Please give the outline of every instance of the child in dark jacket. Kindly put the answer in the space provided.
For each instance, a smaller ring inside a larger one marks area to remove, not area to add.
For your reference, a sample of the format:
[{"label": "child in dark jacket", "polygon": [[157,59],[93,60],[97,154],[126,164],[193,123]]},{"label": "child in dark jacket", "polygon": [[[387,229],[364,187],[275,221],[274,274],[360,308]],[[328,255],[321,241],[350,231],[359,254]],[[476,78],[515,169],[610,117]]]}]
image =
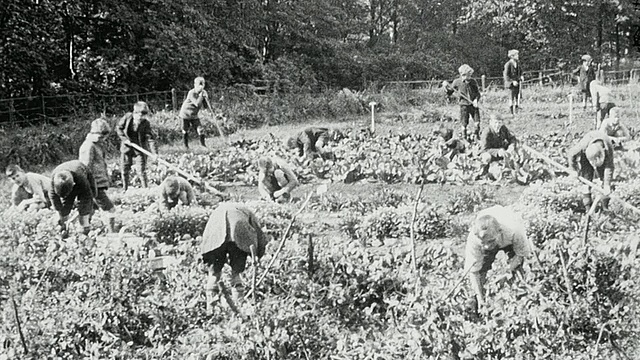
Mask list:
[{"label": "child in dark jacket", "polygon": [[148,187],[148,182],[146,172],[146,155],[130,146],[131,143],[139,146],[146,150],[156,154],[155,137],[148,119],[149,115],[149,106],[144,102],[141,101],[134,104],[133,112],[125,114],[119,121],[116,127],[117,134],[121,140],[121,145],[120,149],[121,153],[121,173],[124,191],[126,191],[130,184],[130,170],[135,157],[138,175],[141,179],[142,187]]},{"label": "child in dark jacket", "polygon": [[450,84],[446,82],[443,84],[448,96],[453,94],[459,98],[460,112],[460,120],[463,139],[467,139],[468,133],[469,118],[471,117],[476,124],[475,133],[475,139],[479,139],[480,129],[480,120],[478,104],[480,97],[480,92],[477,82],[471,77],[475,71],[468,64],[463,64],[458,70],[460,77],[456,79]]}]

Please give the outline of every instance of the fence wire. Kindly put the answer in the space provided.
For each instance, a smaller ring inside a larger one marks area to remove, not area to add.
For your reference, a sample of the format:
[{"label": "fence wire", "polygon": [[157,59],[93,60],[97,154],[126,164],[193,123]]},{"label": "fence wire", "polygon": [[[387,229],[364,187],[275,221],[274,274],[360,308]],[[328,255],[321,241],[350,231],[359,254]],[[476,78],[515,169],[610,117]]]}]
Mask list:
[{"label": "fence wire", "polygon": [[[153,111],[166,110],[177,110],[186,96],[187,90],[182,91],[172,90],[129,94],[71,94],[51,96],[38,96],[4,99],[0,99],[0,127],[17,126],[28,126],[46,122],[53,123],[82,119],[99,114],[119,116],[132,110],[133,104],[138,101],[146,101]],[[540,86],[572,86],[577,84],[577,76],[557,69],[530,71],[524,72],[524,78],[523,87]],[[392,88],[425,89],[433,90],[440,87],[443,80],[430,79],[432,80],[371,82],[368,87],[377,89]],[[617,85],[626,83],[637,82],[640,75],[640,68],[620,71],[607,71],[601,72],[606,84]],[[489,77],[483,76],[478,79],[483,91],[503,88],[503,77]],[[276,91],[258,87],[251,87],[256,96],[268,96]],[[212,91],[212,96],[219,96],[222,92],[216,95],[216,91]]]}]

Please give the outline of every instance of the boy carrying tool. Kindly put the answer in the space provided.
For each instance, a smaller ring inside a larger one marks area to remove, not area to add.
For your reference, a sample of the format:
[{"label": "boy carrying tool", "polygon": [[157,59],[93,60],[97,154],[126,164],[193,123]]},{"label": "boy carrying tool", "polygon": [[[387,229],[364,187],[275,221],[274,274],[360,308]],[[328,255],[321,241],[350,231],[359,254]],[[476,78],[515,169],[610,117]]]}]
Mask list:
[{"label": "boy carrying tool", "polygon": [[125,114],[119,121],[116,127],[117,134],[121,140],[121,157],[120,161],[122,181],[125,192],[130,184],[130,172],[134,157],[135,158],[138,175],[141,179],[142,187],[148,187],[148,182],[146,172],[146,164],[147,156],[138,150],[134,149],[130,144],[134,144],[157,155],[155,143],[155,137],[151,129],[150,123],[148,119],[149,115],[149,106],[144,102],[141,101],[134,104],[132,113]]},{"label": "boy carrying tool", "polygon": [[200,144],[205,148],[205,137],[198,114],[201,108],[205,106],[211,111],[212,111],[207,92],[204,90],[205,84],[205,79],[202,77],[198,77],[194,79],[194,88],[189,91],[181,107],[179,114],[181,120],[184,146],[188,149],[189,147],[188,132],[190,128],[195,128],[200,140]]},{"label": "boy carrying tool", "polygon": [[469,65],[463,64],[458,70],[460,77],[456,79],[450,84],[445,81],[443,84],[448,96],[453,94],[459,98],[461,130],[463,135],[462,138],[469,141],[467,131],[470,115],[476,124],[475,133],[475,140],[479,139],[480,129],[480,120],[478,104],[480,97],[480,93],[477,82],[471,78],[474,71]]},{"label": "boy carrying tool", "polygon": [[[602,209],[607,210],[609,200],[608,196],[611,191],[611,183],[614,170],[613,147],[609,138],[605,133],[597,130],[593,130],[585,134],[581,140],[568,151],[567,155],[569,164],[572,170],[571,176],[577,177],[579,176],[589,181],[593,181],[596,174],[602,181],[605,193],[601,201]],[[593,202],[590,187],[586,185],[582,188],[583,198],[583,205],[588,212]]]},{"label": "boy carrying tool", "polygon": [[509,104],[510,108],[510,113],[514,115],[519,107],[520,101],[521,82],[523,81],[522,70],[519,61],[519,51],[514,49],[508,51],[509,60],[505,64],[503,74],[505,88],[510,90]]}]

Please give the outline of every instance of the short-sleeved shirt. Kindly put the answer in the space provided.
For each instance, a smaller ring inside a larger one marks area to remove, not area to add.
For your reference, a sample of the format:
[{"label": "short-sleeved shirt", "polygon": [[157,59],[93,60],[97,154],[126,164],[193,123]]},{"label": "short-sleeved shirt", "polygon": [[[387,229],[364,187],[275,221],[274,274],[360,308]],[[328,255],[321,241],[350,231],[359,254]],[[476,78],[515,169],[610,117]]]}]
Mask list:
[{"label": "short-sleeved shirt", "polygon": [[630,135],[628,130],[623,124],[619,123],[615,126],[610,118],[605,118],[602,122],[600,130],[609,136],[618,138],[620,137],[624,137],[628,138]]},{"label": "short-sleeved shirt", "polygon": [[188,92],[187,96],[182,104],[179,114],[180,118],[185,119],[197,119],[200,109],[206,106],[205,100],[198,101],[198,97],[195,93],[194,89],[192,89]]},{"label": "short-sleeved shirt", "polygon": [[[499,226],[501,235],[496,241],[499,249],[504,249],[511,246],[515,255],[525,258],[529,257],[533,251],[533,243],[527,238],[525,224],[520,215],[516,213],[511,209],[498,205],[480,211],[476,217],[481,217],[487,215],[494,217],[497,221]],[[481,240],[474,234],[470,232],[467,239],[465,251],[465,270],[470,269],[471,272],[477,272],[481,270],[484,264],[485,251],[482,246]]]},{"label": "short-sleeved shirt", "polygon": [[594,80],[590,84],[590,91],[593,101],[594,105],[598,106],[600,104],[610,103],[614,101],[611,93],[611,89],[601,84]]},{"label": "short-sleeved shirt", "polygon": [[28,172],[29,173],[25,173],[26,180],[25,184],[21,185],[14,184],[12,188],[12,202],[14,206],[18,206],[22,201],[30,199],[34,197],[40,197],[48,208],[51,204],[48,194],[51,188],[51,178],[40,174]]}]

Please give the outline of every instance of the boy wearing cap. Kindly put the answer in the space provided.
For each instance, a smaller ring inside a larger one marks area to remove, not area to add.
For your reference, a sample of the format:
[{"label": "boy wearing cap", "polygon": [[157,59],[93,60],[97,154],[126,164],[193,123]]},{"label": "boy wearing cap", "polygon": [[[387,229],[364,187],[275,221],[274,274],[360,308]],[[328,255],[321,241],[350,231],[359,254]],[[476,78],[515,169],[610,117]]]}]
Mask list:
[{"label": "boy wearing cap", "polygon": [[596,111],[595,124],[595,130],[599,129],[603,120],[609,113],[611,109],[615,107],[615,105],[613,101],[613,97],[611,93],[611,89],[603,85],[601,81],[596,79],[590,82],[590,91],[592,98],[592,102],[594,107]]},{"label": "boy wearing cap", "polygon": [[6,169],[6,175],[14,184],[12,188],[12,203],[18,210],[22,211],[34,209],[36,210],[44,208],[48,208],[52,205],[48,195],[52,181],[49,177],[35,173],[26,172],[17,165],[9,165]]},{"label": "boy wearing cap", "polygon": [[96,184],[95,202],[99,208],[107,213],[107,222],[110,233],[115,231],[115,207],[107,195],[106,192],[110,184],[107,164],[105,159],[104,144],[104,140],[110,132],[110,127],[107,121],[101,118],[94,120],[91,124],[91,128],[79,150],[79,161],[86,165],[93,176]]},{"label": "boy wearing cap", "polygon": [[58,223],[61,227],[61,231],[66,235],[66,222],[76,200],[78,201],[77,207],[79,215],[79,221],[83,229],[85,235],[89,233],[90,229],[90,218],[93,211],[93,199],[97,192],[94,178],[88,167],[78,160],[73,160],[61,164],[55,168],[52,173],[51,188],[49,192],[49,196],[54,208],[58,213]]},{"label": "boy wearing cap", "polygon": [[521,272],[524,260],[532,255],[534,247],[531,241],[526,236],[525,224],[521,217],[510,209],[497,205],[479,212],[471,225],[465,248],[465,273],[468,273],[471,286],[475,294],[478,305],[483,305],[485,301],[485,292],[486,276],[492,265],[498,252],[503,251],[508,255],[510,273],[504,277]]},{"label": "boy wearing cap", "polygon": [[283,202],[289,200],[291,191],[299,184],[298,180],[296,176],[285,161],[278,157],[263,157],[258,160],[259,175],[258,178],[258,190],[263,199],[279,202]]},{"label": "boy wearing cap", "polygon": [[469,117],[471,116],[476,124],[475,133],[475,140],[479,139],[480,129],[480,121],[478,103],[480,96],[479,88],[476,80],[472,79],[471,77],[474,71],[469,65],[463,64],[458,70],[460,77],[454,80],[450,86],[445,80],[444,85],[448,95],[454,94],[459,98],[460,112],[460,120],[462,127],[462,138],[466,140],[468,139],[468,133],[467,129],[469,122]]},{"label": "boy wearing cap", "polygon": [[242,299],[244,287],[240,275],[245,270],[247,255],[251,254],[251,247],[253,247],[257,258],[261,258],[264,254],[268,239],[263,232],[259,221],[254,213],[247,207],[238,203],[221,203],[211,215],[206,225],[202,238],[201,252],[202,258],[208,269],[208,278],[205,287],[205,291],[207,302],[207,312],[210,313],[215,296],[220,290],[218,286],[220,282],[222,269],[227,262],[231,267],[231,284],[234,297],[238,300]]},{"label": "boy wearing cap", "polygon": [[186,206],[192,205],[195,201],[195,197],[193,188],[187,180],[181,177],[173,176],[169,176],[159,185],[159,194],[157,202],[159,210],[169,210],[176,206],[179,202]]},{"label": "boy wearing cap", "polygon": [[[614,168],[613,151],[613,147],[609,138],[605,133],[597,130],[593,130],[585,134],[583,138],[573,147],[567,153],[569,165],[573,171],[570,175],[575,177],[580,176],[592,182],[596,173],[603,183],[604,194],[605,198],[602,201],[602,205],[606,210],[608,203],[608,198],[605,197],[611,192],[611,184]],[[583,204],[588,212],[592,204],[591,188],[586,184],[582,189],[583,197]]]},{"label": "boy wearing cap", "polygon": [[205,84],[205,79],[202,77],[196,77],[194,80],[194,88],[189,91],[181,107],[179,114],[181,120],[183,137],[183,141],[185,148],[189,149],[188,140],[188,132],[190,128],[195,128],[200,140],[200,144],[205,147],[205,136],[198,116],[199,110],[205,106],[212,112],[207,92],[204,90]]},{"label": "boy wearing cap", "polygon": [[522,70],[519,63],[519,51],[513,49],[508,51],[509,60],[505,63],[503,72],[504,84],[505,88],[510,90],[510,96],[509,101],[510,111],[513,116],[515,114],[520,102],[519,97],[521,86],[521,82],[523,81]]},{"label": "boy wearing cap", "polygon": [[130,172],[134,157],[135,158],[137,171],[142,183],[142,187],[148,187],[148,182],[146,172],[146,155],[130,146],[128,144],[135,144],[150,152],[157,154],[155,143],[155,138],[148,119],[149,113],[149,106],[144,102],[141,101],[134,104],[132,113],[125,114],[119,121],[116,127],[116,131],[121,141],[121,145],[120,149],[121,155],[120,161],[122,182],[125,192],[130,184]]},{"label": "boy wearing cap", "polygon": [[576,68],[573,72],[573,74],[579,73],[579,83],[582,95],[582,99],[583,109],[587,109],[587,99],[591,99],[590,85],[591,81],[596,79],[595,69],[592,65],[592,59],[590,55],[586,54],[582,56],[582,64]]}]

